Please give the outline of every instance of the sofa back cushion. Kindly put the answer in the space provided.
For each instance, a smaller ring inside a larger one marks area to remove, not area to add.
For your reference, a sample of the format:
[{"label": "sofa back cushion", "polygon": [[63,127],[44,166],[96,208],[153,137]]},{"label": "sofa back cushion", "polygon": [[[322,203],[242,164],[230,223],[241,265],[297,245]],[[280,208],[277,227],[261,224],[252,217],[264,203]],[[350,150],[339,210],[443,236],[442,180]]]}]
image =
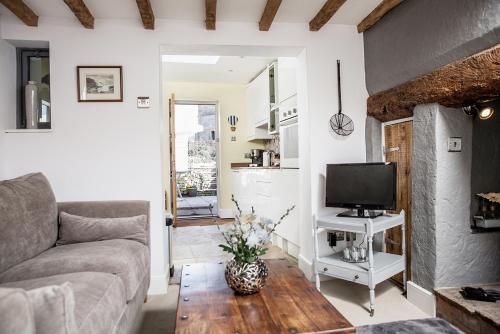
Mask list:
[{"label": "sofa back cushion", "polygon": [[31,258],[54,246],[57,238],[57,206],[55,198],[49,183],[42,173],[34,173],[10,180],[0,181],[0,273],[19,263]]},{"label": "sofa back cushion", "polygon": [[130,217],[106,218],[92,218],[73,215],[64,212],[60,212],[59,217],[59,238],[56,245],[62,245],[76,243],[118,239],[126,239],[139,242],[147,246],[147,232],[146,228],[147,222],[147,215],[142,215]]}]

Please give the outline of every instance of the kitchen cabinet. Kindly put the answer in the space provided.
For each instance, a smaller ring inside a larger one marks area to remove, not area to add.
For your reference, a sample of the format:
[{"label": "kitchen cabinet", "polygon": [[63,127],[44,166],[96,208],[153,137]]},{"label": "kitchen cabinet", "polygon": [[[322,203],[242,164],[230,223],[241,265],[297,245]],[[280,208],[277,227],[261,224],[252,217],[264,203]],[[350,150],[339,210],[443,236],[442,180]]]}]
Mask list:
[{"label": "kitchen cabinet", "polygon": [[290,250],[297,250],[290,253],[292,255],[297,256],[299,245],[298,178],[299,169],[277,169],[255,168],[242,168],[238,169],[233,169],[233,194],[238,201],[241,208],[244,212],[250,212],[253,207],[258,216],[271,219],[276,222],[286,210],[295,204],[296,208],[284,220],[282,224],[277,227],[275,234],[282,240],[282,244],[287,244]]},{"label": "kitchen cabinet", "polygon": [[297,59],[292,57],[279,57],[277,63],[278,69],[277,74],[278,80],[278,91],[279,103],[282,103],[284,101],[297,94]]},{"label": "kitchen cabinet", "polygon": [[267,67],[258,77],[248,84],[246,92],[246,108],[248,123],[247,140],[264,139],[271,139],[271,135],[268,134],[267,128],[267,124],[269,121],[269,113],[270,109],[269,100],[269,70]]}]

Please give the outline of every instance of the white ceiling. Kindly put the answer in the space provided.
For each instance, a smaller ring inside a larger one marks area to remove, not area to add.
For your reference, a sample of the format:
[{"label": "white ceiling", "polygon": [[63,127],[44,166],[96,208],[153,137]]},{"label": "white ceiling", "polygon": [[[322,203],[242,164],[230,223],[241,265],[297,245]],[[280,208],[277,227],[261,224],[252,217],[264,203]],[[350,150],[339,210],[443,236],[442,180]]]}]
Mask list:
[{"label": "white ceiling", "polygon": [[[192,20],[203,22],[205,13],[204,6],[205,0],[151,0],[152,7],[156,18],[161,19]],[[217,21],[225,21],[258,22],[265,6],[267,0],[217,0]],[[95,19],[117,19],[132,18],[139,19],[136,1],[132,0],[84,0]],[[324,4],[326,0],[283,0],[275,18],[275,22],[306,23],[310,21]],[[349,0],[340,8],[329,23],[356,25],[378,5],[383,0]],[[42,17],[75,17],[62,0],[24,0],[36,14]],[[0,4],[0,13],[7,15],[14,15],[7,9]]]},{"label": "white ceiling", "polygon": [[275,58],[256,57],[221,56],[216,64],[196,64],[174,63],[163,63],[163,72],[164,78],[168,81],[195,82],[227,83],[240,84],[246,84],[261,72],[265,68],[267,64],[271,63]]}]

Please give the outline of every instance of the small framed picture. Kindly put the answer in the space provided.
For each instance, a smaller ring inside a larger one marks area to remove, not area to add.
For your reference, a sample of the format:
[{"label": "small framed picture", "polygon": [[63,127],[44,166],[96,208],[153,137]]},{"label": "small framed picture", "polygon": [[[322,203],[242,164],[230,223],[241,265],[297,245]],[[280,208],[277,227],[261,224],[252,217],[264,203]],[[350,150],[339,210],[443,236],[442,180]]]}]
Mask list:
[{"label": "small framed picture", "polygon": [[122,66],[77,66],[78,102],[123,102],[123,89]]}]

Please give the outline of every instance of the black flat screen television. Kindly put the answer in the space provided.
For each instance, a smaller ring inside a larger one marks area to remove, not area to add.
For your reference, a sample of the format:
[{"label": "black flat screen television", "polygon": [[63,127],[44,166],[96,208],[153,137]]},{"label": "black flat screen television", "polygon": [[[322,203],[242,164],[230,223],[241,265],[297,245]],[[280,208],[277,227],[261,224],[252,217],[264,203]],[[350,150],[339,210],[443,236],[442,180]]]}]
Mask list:
[{"label": "black flat screen television", "polygon": [[326,187],[326,206],[331,207],[346,208],[362,210],[396,210],[396,200],[397,168],[396,163],[353,163],[351,164],[327,164]]}]

